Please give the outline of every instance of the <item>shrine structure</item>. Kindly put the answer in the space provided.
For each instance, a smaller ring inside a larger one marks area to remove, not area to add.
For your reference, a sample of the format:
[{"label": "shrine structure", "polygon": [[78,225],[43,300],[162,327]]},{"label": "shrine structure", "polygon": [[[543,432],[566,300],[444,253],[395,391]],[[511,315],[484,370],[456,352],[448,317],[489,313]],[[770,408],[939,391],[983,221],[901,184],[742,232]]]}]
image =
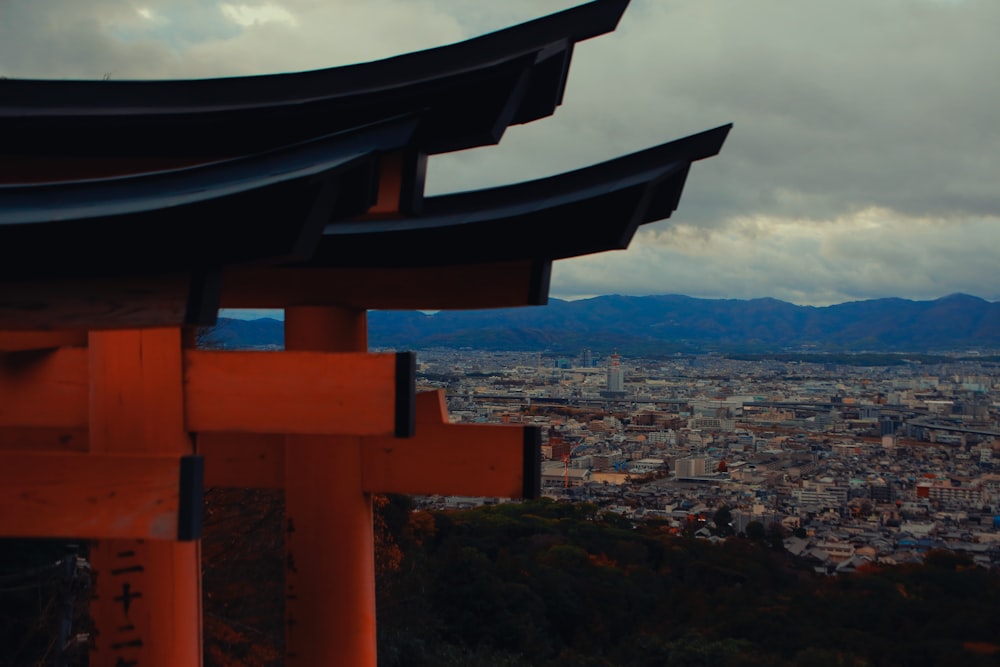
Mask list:
[{"label": "shrine structure", "polygon": [[[286,655],[288,665],[376,665],[372,493],[536,497],[540,482],[540,434],[533,426],[450,424],[442,392],[416,393],[414,353],[369,353],[365,313],[371,309],[468,309],[543,305],[553,260],[627,247],[639,225],[667,218],[676,209],[692,163],[718,153],[731,126],[727,125],[593,166],[526,183],[433,197],[422,193],[428,155],[498,143],[507,127],[550,116],[561,103],[575,44],[615,29],[628,0],[597,1],[453,45],[368,63],[304,73],[189,81],[0,81],[0,472],[0,537],[87,539],[96,578],[90,660],[95,667],[202,664],[199,540],[204,487],[282,488],[286,496]],[[197,349],[194,327],[213,324],[219,308],[283,308],[286,349],[272,352]]]}]

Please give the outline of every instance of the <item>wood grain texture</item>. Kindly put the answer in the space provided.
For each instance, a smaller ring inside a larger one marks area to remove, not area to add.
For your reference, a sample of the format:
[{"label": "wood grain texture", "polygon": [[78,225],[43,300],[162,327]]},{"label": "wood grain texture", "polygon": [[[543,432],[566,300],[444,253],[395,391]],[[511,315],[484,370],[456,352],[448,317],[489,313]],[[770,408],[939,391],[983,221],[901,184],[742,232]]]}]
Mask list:
[{"label": "wood grain texture", "polygon": [[94,454],[54,452],[5,452],[0,452],[0,505],[5,509],[0,518],[0,533],[5,537],[36,538],[122,538],[172,540],[177,538],[180,479],[180,457],[119,454]]},{"label": "wood grain texture", "polygon": [[0,429],[0,450],[13,451],[67,451],[85,452],[89,450],[89,433],[84,429],[68,429],[37,427],[5,427]]},{"label": "wood grain texture", "polygon": [[429,494],[521,498],[524,494],[525,483],[524,460],[525,427],[514,425],[448,424],[443,391],[422,392],[417,395],[417,429],[414,437],[405,439],[377,437],[364,437],[362,467],[364,489],[373,493]]},{"label": "wood grain texture", "polygon": [[180,328],[149,329],[91,332],[88,346],[90,392],[89,421],[91,451],[110,452],[140,452],[182,454],[193,453],[193,445],[184,425],[182,350]]},{"label": "wood grain texture", "polygon": [[89,404],[88,371],[88,354],[85,348],[61,348],[53,350],[31,351],[0,354],[0,427],[34,427],[80,429],[87,429]]},{"label": "wood grain texture", "polygon": [[285,477],[285,436],[239,433],[202,433],[197,436],[197,448],[205,460],[205,487],[284,489]]},{"label": "wood grain texture", "polygon": [[300,352],[228,352],[192,350],[186,352],[185,407],[188,430],[199,432],[353,435],[391,435],[395,429],[396,354]]},{"label": "wood grain texture", "polygon": [[180,326],[185,323],[189,295],[192,285],[190,275],[173,275],[111,279],[88,278],[0,281],[0,330],[13,331],[66,330],[70,329],[85,330]]}]

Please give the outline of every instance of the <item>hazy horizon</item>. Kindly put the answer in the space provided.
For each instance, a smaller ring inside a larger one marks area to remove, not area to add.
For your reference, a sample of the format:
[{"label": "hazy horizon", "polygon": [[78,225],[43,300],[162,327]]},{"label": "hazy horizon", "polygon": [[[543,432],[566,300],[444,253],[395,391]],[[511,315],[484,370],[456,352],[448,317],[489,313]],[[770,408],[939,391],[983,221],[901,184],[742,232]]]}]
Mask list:
[{"label": "hazy horizon", "polygon": [[[279,309],[222,309],[219,313],[219,317],[237,319],[257,319],[268,318],[282,320],[284,315],[283,310]],[[798,304],[780,299],[776,299],[795,306],[823,308],[861,301],[874,301],[884,299],[901,299],[918,302],[933,301],[954,296],[968,296],[992,303],[1000,302],[1000,299],[987,299],[973,295],[962,293],[952,293],[929,299],[907,299],[903,297],[878,297],[870,299],[858,299],[832,304],[817,305],[811,304]],[[755,297],[743,299],[724,297],[713,298],[707,297],[696,297],[674,293],[665,293],[653,295],[630,295],[608,294],[589,296],[584,296],[568,299],[550,295],[549,300],[570,301],[579,301],[610,296],[623,296],[640,298],[647,296],[681,296],[694,299],[705,300],[724,300],[747,301],[771,298],[775,297]],[[428,313],[441,312],[439,311],[421,311]]]}]

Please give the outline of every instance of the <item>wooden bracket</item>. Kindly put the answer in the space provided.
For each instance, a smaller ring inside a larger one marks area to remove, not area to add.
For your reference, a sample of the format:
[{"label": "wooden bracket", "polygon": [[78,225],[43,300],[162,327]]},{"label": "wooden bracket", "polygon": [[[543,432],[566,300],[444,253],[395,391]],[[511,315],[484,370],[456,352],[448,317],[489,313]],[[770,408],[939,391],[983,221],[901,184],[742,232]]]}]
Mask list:
[{"label": "wooden bracket", "polygon": [[0,506],[5,507],[0,519],[0,536],[26,538],[117,538],[171,540],[193,540],[201,537],[203,460],[200,456],[182,456],[48,452],[2,451],[0,455]]},{"label": "wooden bracket", "polygon": [[391,438],[369,437],[363,439],[363,485],[368,492],[383,493],[494,496],[508,498],[531,498],[537,496],[540,477],[540,431],[536,427],[511,425],[449,424],[443,391],[420,393],[417,398],[418,423],[416,437],[405,440]]},{"label": "wooden bracket", "polygon": [[[540,492],[540,454],[541,434],[539,428],[513,425],[449,424],[443,391],[417,393],[415,434],[412,438],[362,437],[363,484],[366,491],[374,493],[399,493],[536,498]],[[206,459],[205,486],[260,488],[281,488],[284,483],[283,467],[285,439],[276,435],[221,433],[203,433],[198,436],[198,450]]]}]

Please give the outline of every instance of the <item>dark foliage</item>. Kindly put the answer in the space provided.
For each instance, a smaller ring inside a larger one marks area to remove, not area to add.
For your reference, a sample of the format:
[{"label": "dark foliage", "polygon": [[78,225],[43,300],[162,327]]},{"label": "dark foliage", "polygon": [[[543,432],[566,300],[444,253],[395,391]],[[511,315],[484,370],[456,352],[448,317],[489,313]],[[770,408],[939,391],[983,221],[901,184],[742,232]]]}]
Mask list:
[{"label": "dark foliage", "polygon": [[[19,667],[27,665],[60,665],[75,667],[87,664],[85,645],[69,642],[64,646],[58,645],[61,624],[66,624],[67,639],[89,632],[90,624],[87,609],[90,592],[90,583],[86,568],[87,544],[56,539],[2,539],[0,543],[0,667]],[[74,554],[81,557],[80,568],[65,568],[66,561],[75,562]]]},{"label": "dark foliage", "polygon": [[[755,539],[732,537],[721,543],[671,535],[659,524],[624,527],[620,521],[587,504],[568,505],[544,500],[452,512],[416,512],[423,537],[417,542],[402,529],[400,567],[379,579],[380,666],[413,667],[458,665],[648,667],[664,665],[875,666],[998,665],[1000,654],[996,622],[1000,608],[1000,578],[949,552],[931,553],[924,565],[871,569],[856,574],[825,578],[768,543],[762,529]],[[397,506],[405,506],[405,499],[392,499]]]},{"label": "dark foliage", "polygon": [[[635,525],[588,503],[567,504],[544,500],[449,512],[415,511],[408,497],[377,498],[376,545],[380,667],[512,667],[807,666],[935,667],[1000,665],[1000,575],[975,566],[966,556],[946,551],[930,551],[922,565],[871,567],[850,575],[822,576],[770,543],[765,528],[717,543],[675,534],[657,521]],[[209,494],[203,547],[207,665],[280,666],[282,659],[283,594],[282,493],[227,489]],[[52,566],[65,552],[62,541],[7,541],[2,565],[5,586],[0,627],[1,665],[51,664],[60,584]]]},{"label": "dark foliage", "polygon": [[282,491],[251,489],[210,488],[206,490],[204,533],[202,543],[204,639],[206,667],[277,667],[284,664],[284,495]]}]

